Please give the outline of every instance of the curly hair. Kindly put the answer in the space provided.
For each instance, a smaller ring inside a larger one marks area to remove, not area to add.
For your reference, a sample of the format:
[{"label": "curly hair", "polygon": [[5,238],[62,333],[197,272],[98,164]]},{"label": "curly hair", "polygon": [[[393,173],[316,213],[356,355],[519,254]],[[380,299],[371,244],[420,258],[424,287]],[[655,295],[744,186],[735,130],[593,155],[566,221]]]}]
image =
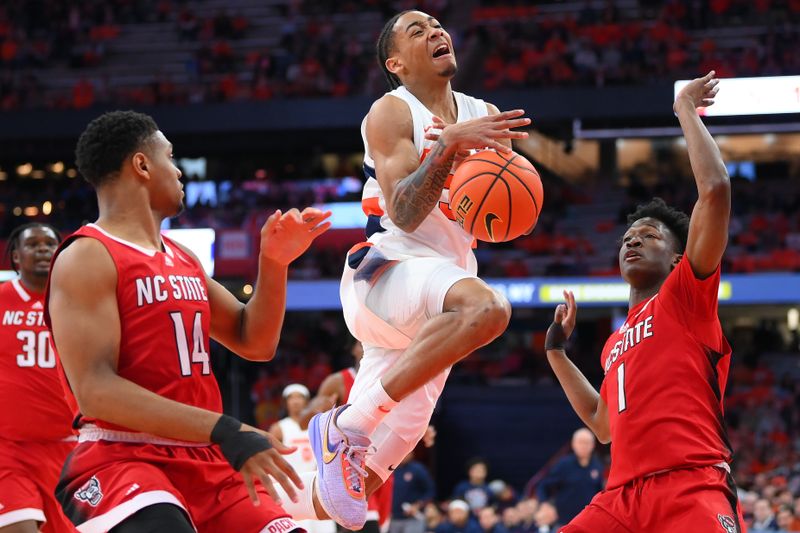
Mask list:
[{"label": "curly hair", "polygon": [[407,10],[394,15],[384,26],[379,36],[376,47],[378,64],[382,71],[389,87],[392,90],[399,87],[403,84],[398,77],[387,69],[386,62],[394,47],[394,27],[400,17],[412,10]]},{"label": "curly hair", "polygon": [[79,138],[75,151],[77,167],[86,181],[96,188],[118,176],[124,160],[142,146],[159,128],[150,116],[132,111],[114,111],[105,113],[91,121]]},{"label": "curly hair", "polygon": [[638,205],[636,210],[632,213],[628,215],[627,220],[629,226],[639,219],[647,217],[655,219],[661,222],[671,231],[678,241],[678,253],[683,253],[687,244],[690,218],[687,214],[675,208],[668,206],[663,199],[656,197],[647,203]]},{"label": "curly hair", "polygon": [[19,273],[17,267],[12,258],[14,252],[18,249],[21,244],[21,238],[23,233],[29,229],[38,228],[49,229],[55,234],[57,241],[61,242],[61,236],[58,230],[53,226],[49,224],[40,222],[34,222],[17,226],[11,233],[7,239],[7,243],[5,252],[5,256],[15,272]]}]

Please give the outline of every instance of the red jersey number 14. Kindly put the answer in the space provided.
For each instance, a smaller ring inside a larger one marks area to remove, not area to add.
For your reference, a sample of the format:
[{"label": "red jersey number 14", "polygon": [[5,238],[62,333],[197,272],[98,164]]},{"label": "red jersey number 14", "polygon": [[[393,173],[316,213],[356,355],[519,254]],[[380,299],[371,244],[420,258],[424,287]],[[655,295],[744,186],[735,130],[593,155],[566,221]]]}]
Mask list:
[{"label": "red jersey number 14", "polygon": [[192,373],[192,364],[202,364],[201,375],[210,375],[209,356],[204,344],[204,338],[202,326],[202,312],[195,312],[192,335],[193,347],[190,359],[188,344],[189,340],[185,331],[182,313],[177,311],[169,313],[173,323],[182,376],[190,376]]}]

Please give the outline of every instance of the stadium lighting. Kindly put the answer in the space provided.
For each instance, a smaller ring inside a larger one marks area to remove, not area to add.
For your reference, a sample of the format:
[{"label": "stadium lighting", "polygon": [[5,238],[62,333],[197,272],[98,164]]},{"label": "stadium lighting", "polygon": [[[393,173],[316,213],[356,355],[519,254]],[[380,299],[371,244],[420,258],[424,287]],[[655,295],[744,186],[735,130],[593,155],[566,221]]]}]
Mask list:
[{"label": "stadium lighting", "polygon": [[42,205],[42,214],[47,215],[51,214],[53,205],[50,201],[45,201]]},{"label": "stadium lighting", "polygon": [[75,178],[77,175],[77,171],[74,169],[68,169],[66,172],[67,177],[71,178]]},{"label": "stadium lighting", "polygon": [[18,206],[17,206],[15,207],[14,207],[13,211],[12,211],[15,216],[20,216],[22,213],[22,208]]},{"label": "stadium lighting", "polygon": [[787,313],[787,323],[789,330],[793,331],[797,330],[800,323],[800,311],[796,308],[790,308]]},{"label": "stadium lighting", "polygon": [[253,286],[250,284],[245,284],[242,288],[242,290],[243,294],[248,296],[252,294],[253,292]]},{"label": "stadium lighting", "polygon": [[63,162],[59,161],[55,163],[51,166],[52,173],[53,172],[57,174],[61,174],[64,170],[65,166]]},{"label": "stadium lighting", "polygon": [[34,166],[30,163],[24,163],[26,164],[19,165],[16,170],[17,170],[17,174],[21,176],[25,176],[29,175],[32,171]]},{"label": "stadium lighting", "polygon": [[32,217],[36,217],[39,213],[39,208],[36,206],[29,206],[25,208],[23,212],[25,216]]},{"label": "stadium lighting", "polygon": [[30,175],[31,175],[31,178],[36,179],[44,179],[45,177],[45,172],[42,170],[33,170]]},{"label": "stadium lighting", "polygon": [[[719,83],[720,93],[715,99],[715,104],[707,108],[700,108],[699,113],[705,116],[732,116],[786,114],[800,113],[800,76],[772,76],[768,77],[721,78]],[[674,95],[676,96],[691,80],[679,80],[674,83]]]}]

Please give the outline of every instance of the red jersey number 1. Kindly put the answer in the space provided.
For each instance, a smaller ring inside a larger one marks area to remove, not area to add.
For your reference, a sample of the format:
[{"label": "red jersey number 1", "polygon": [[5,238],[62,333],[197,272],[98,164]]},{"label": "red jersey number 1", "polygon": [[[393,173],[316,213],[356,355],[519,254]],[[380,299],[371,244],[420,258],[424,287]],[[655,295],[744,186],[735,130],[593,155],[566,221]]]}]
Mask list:
[{"label": "red jersey number 1", "polygon": [[625,364],[624,362],[619,365],[617,369],[618,389],[618,413],[622,413],[626,410],[627,406],[625,390]]},{"label": "red jersey number 1", "polygon": [[199,311],[195,313],[192,338],[193,342],[193,349],[190,357],[188,346],[188,339],[185,331],[183,319],[181,312],[170,312],[170,316],[172,320],[175,329],[176,343],[180,363],[181,375],[185,377],[192,375],[192,364],[202,364],[201,375],[210,375],[209,356],[204,344],[204,338],[202,326],[202,315]]}]

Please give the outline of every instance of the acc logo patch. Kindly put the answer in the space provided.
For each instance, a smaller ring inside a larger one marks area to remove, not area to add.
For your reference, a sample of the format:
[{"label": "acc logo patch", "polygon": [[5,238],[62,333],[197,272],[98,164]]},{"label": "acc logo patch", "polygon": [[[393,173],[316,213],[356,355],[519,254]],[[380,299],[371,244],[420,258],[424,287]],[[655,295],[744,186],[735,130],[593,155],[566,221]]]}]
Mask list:
[{"label": "acc logo patch", "polygon": [[74,498],[80,501],[85,502],[92,506],[97,506],[103,498],[103,495],[100,484],[96,477],[93,477],[86,483],[74,494]]},{"label": "acc logo patch", "polygon": [[737,533],[737,529],[735,520],[730,515],[726,515],[718,514],[717,517],[723,529],[728,533]]}]

